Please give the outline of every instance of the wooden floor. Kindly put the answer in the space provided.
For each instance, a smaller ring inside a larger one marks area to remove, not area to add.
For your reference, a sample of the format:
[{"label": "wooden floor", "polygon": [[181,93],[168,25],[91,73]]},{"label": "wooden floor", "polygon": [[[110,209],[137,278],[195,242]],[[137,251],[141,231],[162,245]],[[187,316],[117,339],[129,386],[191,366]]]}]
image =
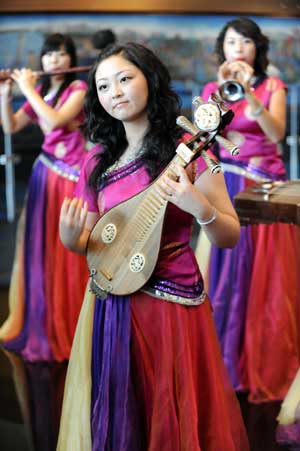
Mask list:
[{"label": "wooden floor", "polygon": [[[55,364],[26,363],[19,356],[9,353],[0,347],[0,451],[55,451],[58,432],[60,414],[67,363]],[[295,447],[281,446],[275,441],[276,427],[276,418],[279,408],[279,403],[266,403],[259,405],[249,404],[245,395],[240,395],[239,399],[252,451],[267,451],[300,450],[300,445]],[[0,287],[0,323],[4,320],[7,314],[7,301],[8,291],[7,287]]]}]

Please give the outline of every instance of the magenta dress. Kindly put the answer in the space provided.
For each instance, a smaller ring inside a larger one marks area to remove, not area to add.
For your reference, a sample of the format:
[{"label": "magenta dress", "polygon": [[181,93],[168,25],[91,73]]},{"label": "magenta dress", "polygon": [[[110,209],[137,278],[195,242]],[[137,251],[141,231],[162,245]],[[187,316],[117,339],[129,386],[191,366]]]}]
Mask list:
[{"label": "magenta dress", "polygon": [[[86,153],[87,144],[79,129],[84,119],[82,110],[70,123],[51,132],[36,114],[27,101],[22,108],[31,119],[38,122],[44,134],[44,140],[41,152],[34,164],[29,182],[25,205],[19,225],[18,239],[10,289],[10,315],[0,330],[0,336],[6,348],[21,353],[24,359],[31,361],[68,360],[88,275],[85,258],[74,254],[65,249],[59,238],[59,218],[62,201],[66,197],[73,197],[75,184],[78,179],[81,162]],[[78,80],[70,84],[61,95],[56,106],[58,108],[77,90],[87,90],[86,82]]]},{"label": "magenta dress", "polygon": [[[189,245],[193,217],[169,203],[167,209],[159,257],[154,273],[144,288],[130,296],[109,295],[105,301],[96,297],[90,325],[83,309],[77,329],[68,372],[58,450],[71,451],[109,450],[120,451],[183,451],[248,450],[248,445],[237,401],[225,371],[213,323],[210,304],[203,290],[203,281],[193,252]],[[149,185],[149,177],[140,158],[109,174],[97,193],[93,193],[86,188],[87,177],[95,163],[88,155],[88,160],[81,173],[76,193],[88,201],[89,211],[103,214],[112,207],[135,195]],[[206,168],[200,159],[189,167],[199,174]],[[76,397],[78,385],[86,387],[91,379],[91,394],[82,392]],[[92,328],[90,344],[85,344],[82,337],[88,327]],[[85,364],[86,372],[81,381],[73,377]],[[82,421],[82,412],[86,412],[90,419],[90,428],[87,418]],[[76,422],[78,411],[81,420]],[[86,358],[91,351],[91,359]],[[89,309],[92,302],[88,300]]]},{"label": "magenta dress", "polygon": [[[253,225],[242,228],[239,244],[233,250],[212,248],[209,267],[209,293],[212,301],[216,326],[225,362],[235,389],[250,391],[250,401],[258,402],[283,399],[297,370],[299,350],[299,342],[297,338],[299,322],[296,308],[300,293],[297,272],[299,268],[299,248],[300,240],[298,227],[282,223]],[[228,190],[232,200],[236,194],[255,182],[283,180],[287,178],[279,147],[267,138],[257,122],[249,114],[250,108],[245,99],[229,105],[236,116],[225,129],[224,136],[231,140],[240,147],[240,155],[232,158],[222,147],[220,151]],[[255,94],[264,106],[268,108],[271,95],[276,90],[285,89],[284,82],[271,76],[262,79],[254,86]],[[217,83],[209,83],[204,88],[202,96],[206,101],[218,87]]]}]

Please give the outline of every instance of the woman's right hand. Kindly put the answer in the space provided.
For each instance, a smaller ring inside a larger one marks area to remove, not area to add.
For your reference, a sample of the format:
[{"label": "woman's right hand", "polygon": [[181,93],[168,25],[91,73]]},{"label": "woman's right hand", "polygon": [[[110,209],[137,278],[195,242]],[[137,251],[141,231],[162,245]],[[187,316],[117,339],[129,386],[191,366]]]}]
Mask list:
[{"label": "woman's right hand", "polygon": [[85,243],[80,242],[83,234],[84,234],[86,223],[88,211],[88,207],[87,202],[83,202],[81,198],[80,199],[76,198],[71,199],[69,198],[65,198],[62,205],[60,215],[59,228],[60,238],[65,247],[72,251],[80,253],[84,253],[85,249]]}]

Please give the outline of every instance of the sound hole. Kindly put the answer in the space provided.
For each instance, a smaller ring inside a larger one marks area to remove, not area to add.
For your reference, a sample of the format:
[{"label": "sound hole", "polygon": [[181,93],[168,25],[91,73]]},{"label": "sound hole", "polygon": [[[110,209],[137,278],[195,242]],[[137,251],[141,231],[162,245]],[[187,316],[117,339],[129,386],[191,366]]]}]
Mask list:
[{"label": "sound hole", "polygon": [[117,234],[117,229],[115,225],[116,224],[111,223],[109,224],[108,224],[103,228],[101,236],[103,242],[107,244],[112,243],[115,238]]},{"label": "sound hole", "polygon": [[145,265],[145,258],[143,254],[142,254],[136,253],[138,254],[134,254],[130,260],[130,263],[129,263],[131,271],[136,273],[142,271]]}]

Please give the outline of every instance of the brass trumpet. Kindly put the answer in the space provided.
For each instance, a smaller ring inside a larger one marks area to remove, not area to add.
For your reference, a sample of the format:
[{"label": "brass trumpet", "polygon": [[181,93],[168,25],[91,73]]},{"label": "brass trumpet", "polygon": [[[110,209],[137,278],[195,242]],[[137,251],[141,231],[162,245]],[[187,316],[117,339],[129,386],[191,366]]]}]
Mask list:
[{"label": "brass trumpet", "polygon": [[224,101],[232,102],[236,102],[244,98],[245,92],[244,88],[238,81],[234,80],[228,80],[223,83],[223,84],[219,86],[219,93],[221,97]]},{"label": "brass trumpet", "polygon": [[[76,67],[72,67],[67,69],[57,70],[47,72],[41,71],[34,71],[34,75],[35,73],[38,77],[45,76],[50,76],[55,75],[72,73],[79,72],[86,72],[90,70],[92,66],[80,66]],[[0,76],[0,81],[4,81],[11,78],[10,73],[13,72],[9,70],[5,70],[6,74],[2,76]]]}]

